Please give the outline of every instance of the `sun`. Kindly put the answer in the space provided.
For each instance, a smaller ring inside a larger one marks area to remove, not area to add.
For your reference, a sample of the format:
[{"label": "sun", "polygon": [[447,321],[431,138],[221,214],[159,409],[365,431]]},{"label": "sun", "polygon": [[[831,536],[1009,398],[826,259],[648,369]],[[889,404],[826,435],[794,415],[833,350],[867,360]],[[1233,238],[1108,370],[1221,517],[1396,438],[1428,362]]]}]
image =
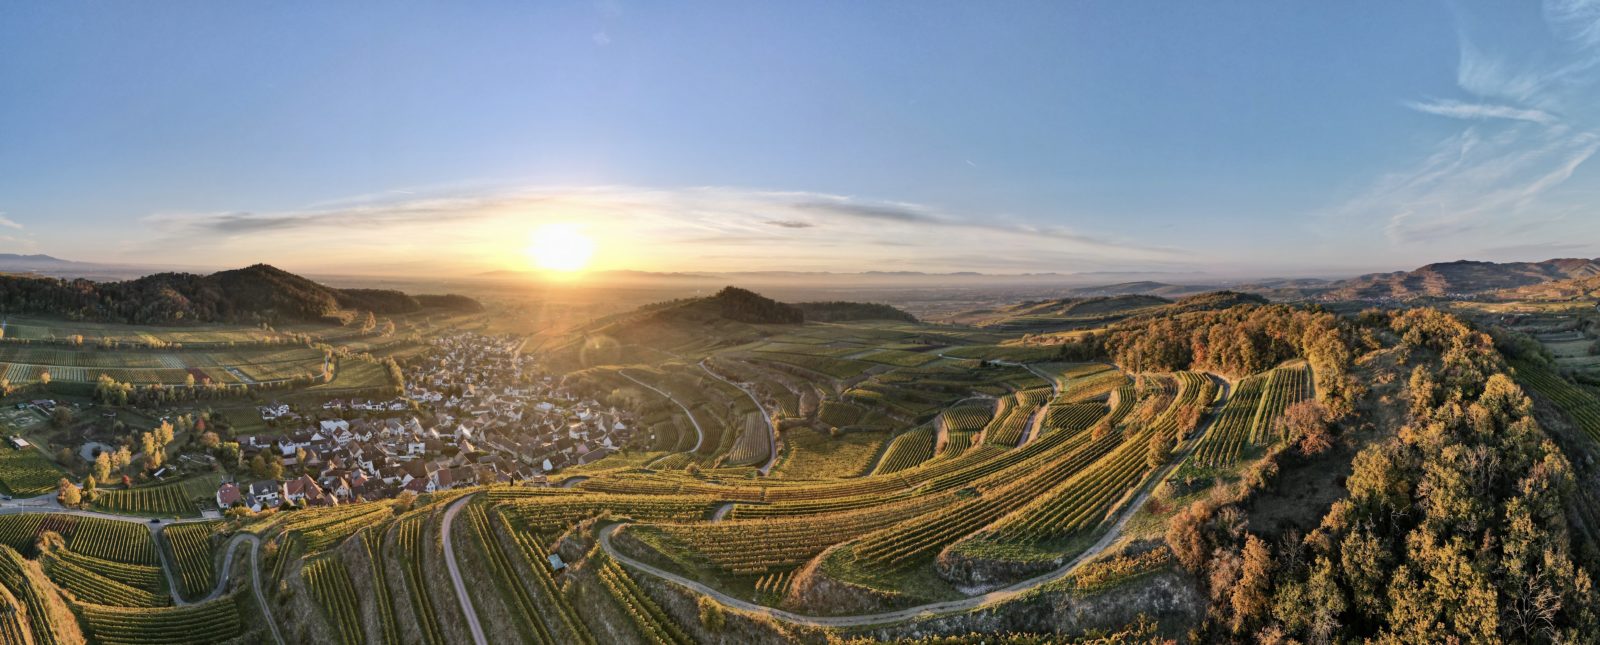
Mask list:
[{"label": "sun", "polygon": [[582,232],[578,225],[566,223],[553,223],[542,225],[531,234],[530,244],[525,251],[529,258],[538,268],[557,273],[577,273],[586,268],[595,250],[594,241]]}]

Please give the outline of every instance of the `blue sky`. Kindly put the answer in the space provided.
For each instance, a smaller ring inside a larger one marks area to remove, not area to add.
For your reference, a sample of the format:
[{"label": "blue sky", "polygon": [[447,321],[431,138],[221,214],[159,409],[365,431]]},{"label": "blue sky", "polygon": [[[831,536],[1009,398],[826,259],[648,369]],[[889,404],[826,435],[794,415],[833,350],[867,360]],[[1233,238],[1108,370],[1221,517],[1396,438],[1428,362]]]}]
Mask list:
[{"label": "blue sky", "polygon": [[1592,211],[1600,179],[1589,159],[1600,145],[1600,3],[1567,0],[1543,3],[1399,3],[497,2],[56,2],[0,4],[0,251],[39,252],[80,260],[218,267],[264,261],[306,271],[468,271],[518,266],[530,232],[551,221],[581,225],[598,241],[597,267],[660,270],[1172,271],[1228,275],[1340,274],[1461,258],[1508,260],[1600,255],[1600,218]]}]

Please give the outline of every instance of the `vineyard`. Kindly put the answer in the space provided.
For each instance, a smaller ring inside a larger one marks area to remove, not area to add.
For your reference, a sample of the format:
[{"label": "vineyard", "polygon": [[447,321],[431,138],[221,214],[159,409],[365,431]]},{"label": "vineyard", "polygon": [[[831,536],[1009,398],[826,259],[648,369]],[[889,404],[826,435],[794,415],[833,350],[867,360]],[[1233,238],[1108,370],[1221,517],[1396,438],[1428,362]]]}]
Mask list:
[{"label": "vineyard", "polygon": [[890,442],[882,459],[872,474],[877,475],[890,474],[916,466],[933,457],[935,439],[933,429],[928,426],[923,426],[897,436]]},{"label": "vineyard", "polygon": [[0,488],[7,494],[15,496],[32,496],[54,491],[63,472],[57,465],[43,454],[32,448],[16,449],[6,443],[0,450]]},{"label": "vineyard", "polygon": [[94,503],[95,508],[109,512],[145,515],[178,516],[199,516],[202,505],[213,499],[213,495],[220,482],[220,475],[206,475],[172,483],[115,490],[103,489]]},{"label": "vineyard", "polygon": [[193,522],[167,525],[163,531],[182,589],[182,597],[191,598],[203,595],[215,587],[215,573],[211,542],[211,537],[217,526],[218,522]]},{"label": "vineyard", "polygon": [[948,409],[941,413],[939,422],[950,432],[963,432],[980,430],[990,422],[994,412],[991,406],[985,405],[965,405]]},{"label": "vineyard", "polygon": [[226,642],[243,636],[243,622],[235,598],[229,597],[205,603],[180,607],[156,608],[127,608],[85,604],[78,607],[86,633],[95,642],[116,645],[154,645],[176,643],[205,644]]},{"label": "vineyard", "polygon": [[1556,405],[1592,440],[1600,443],[1600,397],[1590,391],[1575,385],[1548,369],[1531,363],[1520,362],[1515,365],[1516,380]]},{"label": "vineyard", "polygon": [[422,635],[423,641],[432,645],[443,645],[448,642],[435,609],[431,589],[439,589],[424,575],[422,567],[426,547],[424,529],[427,524],[427,515],[414,512],[394,522],[390,535],[391,544],[385,543],[384,552],[398,558],[404,575],[404,584],[412,611]]},{"label": "vineyard", "polygon": [[50,553],[41,558],[46,575],[60,587],[72,593],[79,602],[122,607],[160,607],[172,604],[170,597],[128,585],[97,573],[94,569],[84,566],[78,561],[69,560]]},{"label": "vineyard", "polygon": [[154,565],[158,562],[149,531],[139,524],[106,519],[60,514],[23,513],[0,516],[0,543],[22,552],[30,552],[40,534],[49,531],[61,535],[69,549],[82,555],[127,564]]},{"label": "vineyard", "polygon": [[202,375],[213,383],[228,384],[277,380],[320,373],[323,366],[324,352],[303,345],[287,344],[279,347],[206,350],[187,350],[151,351],[104,349],[92,346],[74,347],[40,345],[0,344],[0,365],[4,366],[3,376],[13,383],[29,383],[39,381],[44,373],[49,373],[52,381],[90,383],[105,374],[121,382],[140,384],[185,384],[190,375]]},{"label": "vineyard", "polygon": [[307,560],[301,573],[318,604],[323,610],[334,627],[339,642],[345,645],[358,645],[365,642],[355,589],[348,570],[342,561],[335,556],[325,556]]},{"label": "vineyard", "polygon": [[769,457],[771,441],[770,437],[771,431],[764,416],[758,412],[746,414],[743,426],[726,460],[727,465],[738,466],[763,463]]},{"label": "vineyard", "polygon": [[1314,396],[1310,370],[1303,366],[1279,367],[1264,374],[1248,377],[1238,382],[1233,393],[1204,439],[1196,448],[1193,459],[1196,465],[1207,467],[1228,467],[1240,460],[1249,449],[1265,445],[1282,438],[1273,435],[1276,421],[1291,404]]},{"label": "vineyard", "polygon": [[689,645],[694,642],[684,630],[674,622],[656,602],[643,592],[623,568],[602,552],[596,552],[593,556],[599,568],[598,575],[604,587],[615,604],[630,620],[637,636],[644,642],[666,645]]}]

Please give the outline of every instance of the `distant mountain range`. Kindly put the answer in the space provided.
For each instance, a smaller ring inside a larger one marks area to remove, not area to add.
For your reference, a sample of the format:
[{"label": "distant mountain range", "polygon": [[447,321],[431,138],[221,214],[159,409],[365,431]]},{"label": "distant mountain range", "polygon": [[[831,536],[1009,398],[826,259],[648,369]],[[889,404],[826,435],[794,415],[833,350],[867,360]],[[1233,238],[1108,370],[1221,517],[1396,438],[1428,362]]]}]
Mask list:
[{"label": "distant mountain range", "polygon": [[1370,300],[1460,297],[1464,296],[1513,297],[1576,297],[1595,292],[1600,285],[1600,259],[1563,258],[1536,262],[1501,263],[1466,260],[1431,264],[1409,271],[1369,274],[1344,280],[1298,279],[1271,279],[1231,285],[1203,284],[1175,284],[1151,281],[1139,281],[1064,290],[1066,297],[1081,298],[1133,295],[1178,297],[1222,289],[1253,293],[1279,300],[1311,299],[1324,300]]},{"label": "distant mountain range", "polygon": [[[1083,298],[1136,295],[1175,298],[1223,289],[1255,293],[1274,299],[1370,300],[1492,295],[1531,297],[1538,294],[1589,293],[1578,283],[1541,290],[1540,285],[1600,277],[1600,259],[1560,258],[1537,262],[1500,263],[1464,260],[1431,264],[1413,270],[1370,274],[1347,279],[1277,278],[1242,282],[1213,280],[1185,282],[1182,276],[1199,277],[1192,273],[1108,271],[1104,272],[991,274],[975,272],[869,271],[853,273],[814,271],[661,272],[629,270],[596,271],[586,275],[586,283],[653,288],[669,286],[695,289],[736,283],[756,288],[822,287],[887,289],[956,287],[965,288],[1004,287],[1047,290],[1052,297]],[[0,273],[17,273],[61,277],[85,277],[100,280],[121,280],[150,273],[149,267],[73,261],[42,254],[0,254]],[[539,279],[540,274],[528,271],[504,270],[477,273],[469,278],[491,282]],[[1110,284],[1091,284],[1112,277],[1124,277],[1127,281]]]},{"label": "distant mountain range", "polygon": [[145,324],[223,322],[348,321],[355,312],[386,314],[408,313],[428,307],[474,310],[482,307],[474,300],[461,296],[413,296],[394,290],[333,288],[268,265],[261,264],[204,275],[188,273],[159,273],[125,281],[96,282],[27,275],[0,275],[0,311],[54,315],[75,319]]},{"label": "distant mountain range", "polygon": [[1553,259],[1541,262],[1498,263],[1473,261],[1460,261],[1432,264],[1411,271],[1371,274],[1332,284],[1326,297],[1338,299],[1441,297],[1482,294],[1565,280],[1591,278],[1600,275],[1600,259]]}]

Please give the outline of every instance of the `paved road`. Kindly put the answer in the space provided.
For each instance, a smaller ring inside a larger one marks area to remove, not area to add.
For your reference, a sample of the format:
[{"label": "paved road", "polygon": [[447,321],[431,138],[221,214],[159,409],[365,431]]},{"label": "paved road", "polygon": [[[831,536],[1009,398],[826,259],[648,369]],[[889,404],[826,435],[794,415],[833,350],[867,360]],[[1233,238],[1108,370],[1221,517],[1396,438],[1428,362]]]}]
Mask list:
[{"label": "paved road", "polygon": [[757,469],[762,476],[767,476],[774,464],[777,456],[777,431],[771,420],[771,416],[751,390],[747,389],[743,384],[736,383],[717,374],[708,368],[704,360],[698,364],[703,371],[715,378],[739,389],[746,394],[762,415],[768,431],[767,436],[769,444],[769,457],[763,465]]},{"label": "paved road", "polygon": [[487,645],[488,641],[475,611],[465,583],[460,574],[455,553],[452,544],[452,535],[453,521],[461,509],[474,496],[469,494],[453,502],[447,509],[442,520],[442,543],[448,570],[457,597],[469,626],[474,642],[478,645]]},{"label": "paved road", "polygon": [[689,409],[671,395],[666,392],[632,377],[619,369],[617,373],[627,379],[639,385],[649,389],[665,397],[682,409],[691,422],[696,431],[697,435],[696,441],[694,446],[686,452],[697,452],[700,448],[703,441],[704,433],[699,423]]},{"label": "paved road", "polygon": [[713,514],[711,520],[713,522],[718,522],[723,521],[736,504],[735,502],[726,502],[728,503],[719,504]]},{"label": "paved road", "polygon": [[[962,599],[927,604],[894,611],[866,614],[834,616],[817,616],[800,614],[757,604],[729,596],[704,584],[641,562],[618,552],[611,543],[612,533],[623,524],[612,524],[601,529],[599,543],[608,554],[629,566],[712,597],[725,605],[790,623],[822,627],[844,627],[878,625],[969,611],[1014,599],[1048,583],[1065,578],[1080,566],[1100,555],[1120,539],[1128,523],[1148,501],[1153,488],[1188,458],[1199,439],[1215,421],[1215,415],[1211,415],[1173,459],[1142,485],[1139,493],[1121,512],[1116,522],[1089,548],[1055,571],[999,589]],[[1227,383],[1223,381],[1220,400],[1225,402],[1230,393]]]}]

